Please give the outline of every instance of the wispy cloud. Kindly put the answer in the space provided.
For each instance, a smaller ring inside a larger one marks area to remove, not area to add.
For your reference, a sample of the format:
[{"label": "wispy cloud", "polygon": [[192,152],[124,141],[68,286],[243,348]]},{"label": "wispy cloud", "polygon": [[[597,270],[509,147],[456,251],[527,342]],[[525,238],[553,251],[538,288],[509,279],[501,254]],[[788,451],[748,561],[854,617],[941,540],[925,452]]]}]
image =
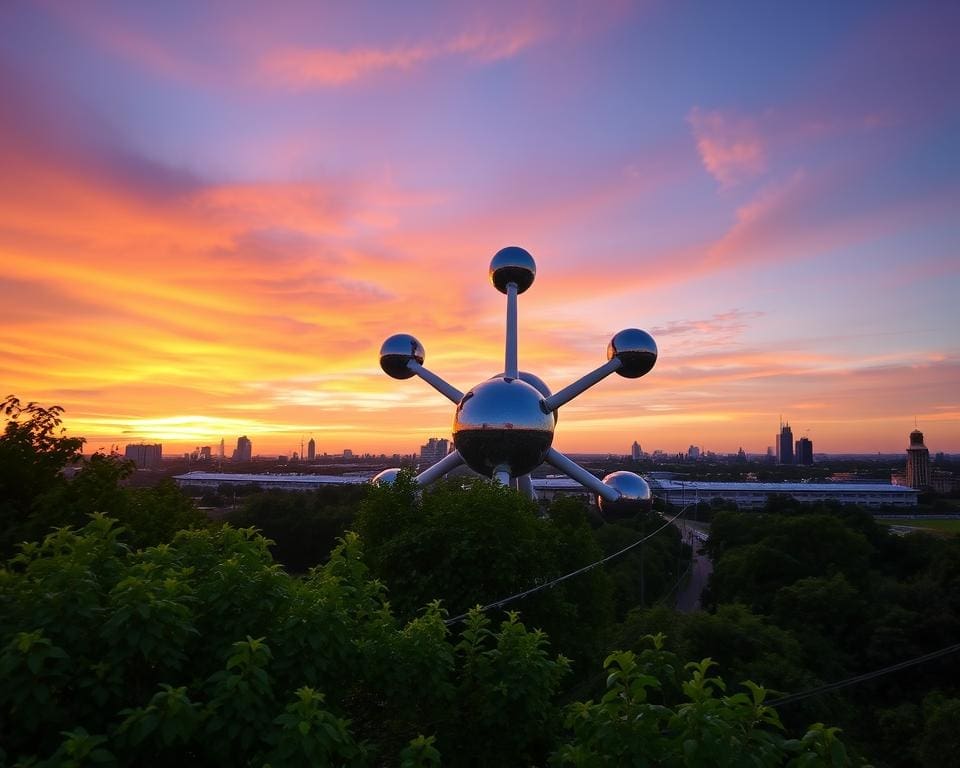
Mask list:
[{"label": "wispy cloud", "polygon": [[444,40],[389,47],[318,48],[288,47],[276,50],[264,56],[260,63],[261,74],[269,80],[294,88],[335,87],[388,72],[408,72],[435,60],[460,57],[470,61],[485,63],[511,58],[537,42],[544,33],[544,29],[531,21],[517,25],[504,25],[501,30],[483,29],[461,33]]}]

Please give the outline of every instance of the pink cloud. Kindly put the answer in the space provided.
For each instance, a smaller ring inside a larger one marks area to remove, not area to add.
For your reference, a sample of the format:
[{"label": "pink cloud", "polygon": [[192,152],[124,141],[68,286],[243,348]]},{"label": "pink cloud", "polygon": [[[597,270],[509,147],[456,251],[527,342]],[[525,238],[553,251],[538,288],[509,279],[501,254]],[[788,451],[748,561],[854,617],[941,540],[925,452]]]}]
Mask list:
[{"label": "pink cloud", "polygon": [[261,73],[268,78],[292,87],[334,87],[389,71],[408,71],[433,60],[458,56],[485,63],[510,58],[536,43],[546,32],[539,23],[527,22],[503,31],[495,31],[485,28],[460,34],[439,42],[430,42],[390,48],[359,47],[344,50],[329,48],[281,48],[265,56],[260,63]]},{"label": "pink cloud", "polygon": [[704,111],[694,107],[688,117],[704,167],[724,187],[730,187],[742,180],[762,173],[767,166],[766,148],[756,122],[748,118],[738,117],[719,111]]}]

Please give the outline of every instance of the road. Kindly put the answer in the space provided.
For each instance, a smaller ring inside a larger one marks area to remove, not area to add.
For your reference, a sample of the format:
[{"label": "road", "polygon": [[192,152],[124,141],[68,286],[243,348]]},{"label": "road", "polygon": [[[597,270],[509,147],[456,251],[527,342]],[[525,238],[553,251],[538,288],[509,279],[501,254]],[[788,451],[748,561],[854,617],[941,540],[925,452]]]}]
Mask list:
[{"label": "road", "polygon": [[676,609],[684,613],[690,613],[701,609],[700,598],[702,592],[706,585],[712,570],[712,563],[708,557],[699,551],[703,543],[695,531],[687,527],[684,534],[684,541],[693,547],[693,560],[691,568],[689,581],[677,596]]}]

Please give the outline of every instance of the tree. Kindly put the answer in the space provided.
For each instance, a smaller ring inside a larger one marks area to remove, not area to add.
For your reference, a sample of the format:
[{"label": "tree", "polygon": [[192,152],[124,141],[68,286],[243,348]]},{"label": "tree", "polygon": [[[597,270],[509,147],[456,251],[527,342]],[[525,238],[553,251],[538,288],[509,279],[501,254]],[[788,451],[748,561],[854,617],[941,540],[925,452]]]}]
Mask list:
[{"label": "tree", "polygon": [[36,531],[30,521],[38,501],[65,482],[61,474],[63,469],[81,458],[83,438],[67,437],[61,425],[63,409],[57,405],[46,409],[33,401],[25,405],[13,395],[8,395],[0,404],[6,423],[0,441],[0,555],[11,553],[14,542],[33,537],[46,531]]},{"label": "tree", "polygon": [[[711,676],[712,659],[683,665],[677,657],[663,651],[663,637],[646,637],[645,647],[638,655],[630,651],[613,653],[603,662],[607,675],[607,690],[598,702],[575,703],[568,708],[565,725],[573,735],[554,755],[554,764],[592,768],[602,766],[659,766],[663,768],[722,768],[728,766],[846,766],[851,764],[836,729],[816,724],[799,739],[785,738],[777,712],[765,704],[766,689],[750,682],[744,683],[745,692],[726,695],[726,684],[719,677]],[[680,694],[673,702],[671,694],[679,687]]]},{"label": "tree", "polygon": [[[511,489],[490,481],[454,479],[420,490],[409,475],[403,473],[393,485],[372,488],[361,505],[356,523],[371,571],[387,585],[393,606],[401,616],[412,617],[421,605],[436,599],[456,615],[475,605],[483,605],[526,590],[599,560],[603,554],[593,539],[584,511],[577,502],[560,502],[556,508],[556,521],[541,518],[535,502]],[[606,631],[613,621],[610,579],[601,569],[576,580],[564,583],[522,601],[526,622],[547,632],[556,648],[580,663],[600,652]]]},{"label": "tree", "polygon": [[301,573],[326,560],[337,543],[354,521],[361,500],[367,492],[367,485],[322,487],[309,492],[272,490],[245,497],[240,507],[227,515],[227,520],[238,527],[254,526],[273,542],[271,549],[274,558],[292,572]]},{"label": "tree", "polygon": [[546,636],[527,629],[513,613],[497,624],[475,611],[452,634],[435,602],[408,623],[396,621],[380,583],[369,577],[358,538],[350,533],[325,564],[302,579],[291,577],[271,562],[267,541],[252,531],[229,528],[181,532],[172,544],[131,551],[114,522],[98,515],[81,532],[60,528],[41,543],[29,543],[0,573],[0,765],[17,762],[59,766],[70,761],[147,765],[370,765],[374,760],[392,763],[399,754],[424,761],[438,751],[447,765],[542,763],[550,749],[558,715],[556,693],[569,664],[548,652]]}]

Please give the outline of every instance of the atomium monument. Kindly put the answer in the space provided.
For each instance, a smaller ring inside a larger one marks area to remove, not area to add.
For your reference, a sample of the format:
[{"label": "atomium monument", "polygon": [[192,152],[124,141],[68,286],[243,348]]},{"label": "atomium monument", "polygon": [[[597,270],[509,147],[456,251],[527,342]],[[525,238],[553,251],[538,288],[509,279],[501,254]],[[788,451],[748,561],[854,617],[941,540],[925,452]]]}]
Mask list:
[{"label": "atomium monument", "polygon": [[[651,335],[639,329],[624,329],[613,336],[607,347],[607,362],[554,394],[539,377],[518,369],[518,296],[533,284],[537,269],[533,257],[521,247],[507,247],[494,254],[488,273],[494,286],[507,297],[505,356],[504,371],[463,393],[423,366],[425,355],[424,346],[410,334],[396,334],[385,340],[380,351],[380,365],[392,378],[403,379],[419,376],[456,405],[453,423],[454,452],[415,477],[417,484],[428,485],[462,464],[479,473],[534,496],[530,472],[545,462],[597,494],[601,512],[607,517],[628,517],[651,504],[650,486],[637,474],[622,471],[609,474],[602,481],[552,447],[559,408],[614,372],[627,378],[639,378],[653,369],[659,352]],[[392,483],[400,470],[392,467],[375,476],[374,483]]]}]

